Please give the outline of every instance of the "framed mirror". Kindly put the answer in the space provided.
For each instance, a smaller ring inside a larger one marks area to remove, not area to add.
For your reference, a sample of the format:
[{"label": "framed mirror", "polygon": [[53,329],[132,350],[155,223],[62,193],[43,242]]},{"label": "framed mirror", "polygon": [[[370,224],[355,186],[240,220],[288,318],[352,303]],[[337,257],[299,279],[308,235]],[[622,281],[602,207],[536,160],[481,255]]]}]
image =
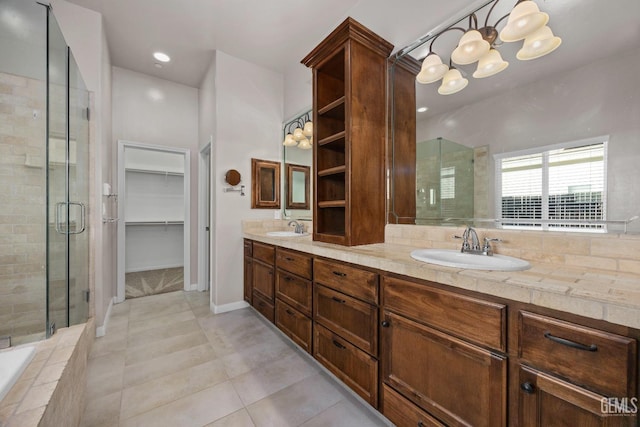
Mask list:
[{"label": "framed mirror", "polygon": [[256,209],[280,209],[280,162],[255,159],[252,158],[252,203],[251,208]]},{"label": "framed mirror", "polygon": [[285,163],[286,175],[285,185],[286,191],[286,209],[295,209],[310,210],[310,166],[297,165],[289,163]]},{"label": "framed mirror", "polygon": [[[391,162],[390,221],[423,224],[449,224],[472,223],[484,227],[506,227],[505,218],[522,219],[510,222],[524,229],[557,229],[605,232],[640,232],[640,221],[632,219],[640,214],[640,191],[634,184],[640,181],[640,119],[640,86],[636,83],[640,70],[640,3],[636,0],[618,0],[615,4],[592,0],[576,2],[546,2],[535,0],[541,11],[549,15],[548,25],[562,41],[555,51],[535,59],[523,56],[524,41],[504,42],[498,39],[494,46],[509,65],[500,72],[487,78],[476,78],[478,61],[467,65],[452,64],[468,82],[460,92],[442,95],[442,80],[424,84],[415,81],[423,60],[430,51],[436,53],[446,66],[469,24],[468,11],[461,12],[460,19],[444,23],[419,41],[398,52],[390,69],[393,93],[390,102],[394,157]],[[514,9],[515,1],[493,1],[474,2],[478,27],[494,23]],[[500,32],[509,20],[505,19],[495,25]],[[464,29],[437,34],[451,26]],[[407,83],[404,90],[397,79],[403,77]],[[506,185],[521,186],[511,192]],[[414,80],[405,79],[409,69]],[[602,143],[602,148],[586,149]],[[517,164],[518,157],[525,163]]]}]

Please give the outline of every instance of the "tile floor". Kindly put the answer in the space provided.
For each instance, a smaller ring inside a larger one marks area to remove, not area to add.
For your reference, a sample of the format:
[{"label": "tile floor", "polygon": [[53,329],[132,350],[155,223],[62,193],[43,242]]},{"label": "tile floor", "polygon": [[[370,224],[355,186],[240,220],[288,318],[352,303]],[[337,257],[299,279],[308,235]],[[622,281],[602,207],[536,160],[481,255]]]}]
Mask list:
[{"label": "tile floor", "polygon": [[374,415],[298,349],[249,308],[217,315],[209,312],[209,294],[196,292],[175,292],[129,300],[113,307],[106,337],[96,339],[89,360],[85,410],[81,426],[95,426],[196,426],[235,427],[256,426],[355,427],[390,425]]}]

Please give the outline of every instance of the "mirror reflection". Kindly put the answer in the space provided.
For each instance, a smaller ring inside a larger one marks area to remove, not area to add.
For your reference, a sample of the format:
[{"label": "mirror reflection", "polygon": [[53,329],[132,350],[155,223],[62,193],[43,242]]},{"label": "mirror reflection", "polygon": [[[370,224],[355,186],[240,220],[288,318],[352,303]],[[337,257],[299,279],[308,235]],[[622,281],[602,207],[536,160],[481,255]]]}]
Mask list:
[{"label": "mirror reflection", "polygon": [[[283,126],[283,163],[285,167],[283,190],[287,196],[284,211],[284,218],[312,220],[312,214],[311,208],[312,184],[310,170],[312,166],[313,156],[312,143],[312,110],[308,110],[286,122]],[[302,131],[297,142],[295,136],[297,128]]]},{"label": "mirror reflection", "polygon": [[[416,81],[414,111],[416,123],[415,196],[415,223],[456,223],[456,218],[465,224],[473,217],[484,227],[493,225],[545,229],[556,227],[593,231],[640,232],[640,221],[626,222],[640,213],[640,191],[634,186],[640,179],[640,86],[636,81],[640,71],[640,1],[622,0],[610,3],[593,0],[568,2],[536,2],[549,19],[547,24],[563,42],[551,53],[533,60],[519,60],[525,41],[505,43],[499,39],[492,45],[509,65],[498,73],[485,78],[474,78],[479,62],[462,65],[449,61],[465,30],[475,23],[467,18],[444,26],[462,27],[464,31],[448,31],[435,39],[430,37],[401,51],[396,60],[414,60],[418,67],[430,51],[437,54],[445,65],[452,64],[469,83],[457,92],[443,96],[443,80],[425,84]],[[510,12],[515,2],[489,1],[476,14],[479,30],[487,22],[491,23]],[[392,99],[392,114],[409,107],[403,104],[404,96]],[[393,197],[401,193],[397,178],[392,184]],[[519,221],[495,222],[496,218],[515,218]],[[495,27],[500,32],[509,20],[505,19]],[[397,199],[391,207],[403,205]],[[487,12],[493,7],[488,21]]]}]

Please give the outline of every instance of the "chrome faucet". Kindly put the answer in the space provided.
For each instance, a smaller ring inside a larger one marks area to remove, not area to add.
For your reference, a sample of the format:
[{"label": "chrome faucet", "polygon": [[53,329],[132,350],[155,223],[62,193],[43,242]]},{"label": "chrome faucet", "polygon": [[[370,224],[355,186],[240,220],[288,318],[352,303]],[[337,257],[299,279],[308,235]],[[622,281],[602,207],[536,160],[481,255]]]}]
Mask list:
[{"label": "chrome faucet", "polygon": [[302,234],[305,232],[305,228],[304,225],[295,220],[291,220],[290,222],[289,220],[288,226],[292,226],[293,223],[294,227],[294,232],[298,234]]},{"label": "chrome faucet", "polygon": [[[453,236],[463,240],[461,250],[462,253],[467,253],[481,255],[492,256],[494,252],[491,246],[491,242],[501,242],[501,240],[496,238],[489,238],[485,237],[483,246],[481,247],[479,238],[474,228],[468,226],[465,230],[462,236]],[[471,239],[471,242],[468,240]]]}]

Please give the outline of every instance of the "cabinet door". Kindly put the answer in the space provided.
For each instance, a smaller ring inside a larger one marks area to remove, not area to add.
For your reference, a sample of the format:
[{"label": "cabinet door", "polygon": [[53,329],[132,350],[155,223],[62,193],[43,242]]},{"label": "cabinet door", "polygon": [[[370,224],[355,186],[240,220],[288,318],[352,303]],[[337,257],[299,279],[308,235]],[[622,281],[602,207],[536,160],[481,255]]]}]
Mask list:
[{"label": "cabinet door", "polygon": [[268,265],[254,259],[253,262],[253,290],[259,293],[267,300],[272,303],[274,302],[274,285],[275,281],[274,276],[274,270],[273,266]]},{"label": "cabinet door", "polygon": [[506,425],[506,412],[507,362],[506,358],[402,317],[385,311],[382,327],[382,358],[383,380],[407,398],[448,425],[497,427]]},{"label": "cabinet door", "polygon": [[244,300],[251,304],[252,302],[252,294],[253,272],[253,262],[252,258],[244,256]]},{"label": "cabinet door", "polygon": [[637,404],[631,404],[625,409],[630,414],[621,414],[624,410],[617,409],[615,401],[609,401],[603,396],[522,365],[519,372],[518,424],[522,427],[570,427],[574,426],[587,427],[624,427],[637,425],[637,416],[630,412],[637,412]]}]

